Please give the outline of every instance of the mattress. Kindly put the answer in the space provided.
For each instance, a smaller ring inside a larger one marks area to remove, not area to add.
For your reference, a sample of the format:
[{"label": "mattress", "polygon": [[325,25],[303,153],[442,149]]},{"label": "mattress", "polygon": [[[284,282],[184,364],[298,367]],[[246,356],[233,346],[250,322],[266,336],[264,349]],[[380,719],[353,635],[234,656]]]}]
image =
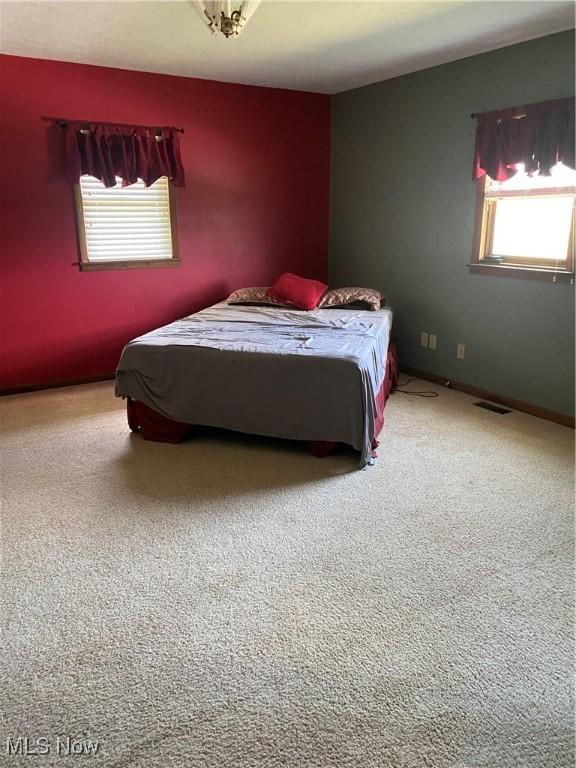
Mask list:
[{"label": "mattress", "polygon": [[165,417],[184,423],[213,426],[243,432],[298,440],[344,442],[359,450],[361,467],[371,462],[376,417],[375,398],[382,385],[393,313],[388,307],[377,311],[338,309],[294,310],[274,307],[236,306],[220,303],[134,339],[124,348],[116,374],[116,395],[140,401]]}]

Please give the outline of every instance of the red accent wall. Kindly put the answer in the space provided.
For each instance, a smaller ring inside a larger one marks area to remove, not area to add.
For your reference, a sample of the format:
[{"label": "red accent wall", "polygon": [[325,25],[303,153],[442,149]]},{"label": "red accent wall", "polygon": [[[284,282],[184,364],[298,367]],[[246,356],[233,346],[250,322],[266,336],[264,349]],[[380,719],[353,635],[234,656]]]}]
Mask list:
[{"label": "red accent wall", "polygon": [[[2,244],[0,263],[2,369],[0,387],[6,388],[94,377],[114,372],[123,344],[139,334],[220,300],[236,287],[269,284],[283,271],[294,271],[310,278],[327,278],[330,144],[330,100],[328,96],[0,55],[0,132],[1,150],[0,221]],[[42,118],[48,116],[184,127],[181,146],[188,186],[177,191],[179,245],[183,266],[176,268],[80,272],[77,267],[78,249],[72,191],[64,176],[63,138],[60,129]]]}]

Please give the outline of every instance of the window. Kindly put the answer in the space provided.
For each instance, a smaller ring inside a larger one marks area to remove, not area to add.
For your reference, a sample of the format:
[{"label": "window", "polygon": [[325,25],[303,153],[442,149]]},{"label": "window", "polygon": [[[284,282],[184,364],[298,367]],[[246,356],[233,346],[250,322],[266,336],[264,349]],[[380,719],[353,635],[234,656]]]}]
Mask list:
[{"label": "window", "polygon": [[83,175],[76,191],[76,202],[81,256],[80,269],[87,270],[166,266],[174,266],[180,263],[176,246],[174,206],[168,177],[161,177],[147,188],[141,180],[127,187],[122,187],[120,177],[115,187],[107,188],[98,179]]},{"label": "window", "polygon": [[574,215],[576,196],[576,172],[560,164],[553,167],[549,177],[535,175],[530,177],[525,173],[523,164],[518,164],[516,174],[506,181],[496,182],[486,176],[479,182],[476,233],[471,267],[483,267],[479,271],[495,273],[503,270],[510,274],[524,274],[531,272],[541,277],[562,274],[572,275],[574,268]]}]

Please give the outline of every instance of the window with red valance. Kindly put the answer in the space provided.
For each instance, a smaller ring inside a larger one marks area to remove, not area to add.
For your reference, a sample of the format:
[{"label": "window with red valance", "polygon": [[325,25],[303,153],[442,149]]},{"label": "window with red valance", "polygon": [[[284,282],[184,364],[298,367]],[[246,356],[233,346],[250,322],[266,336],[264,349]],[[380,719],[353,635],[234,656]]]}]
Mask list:
[{"label": "window with red valance", "polygon": [[139,268],[177,266],[180,262],[177,245],[175,197],[171,186],[183,187],[185,182],[179,146],[179,128],[160,128],[73,121],[59,121],[65,132],[67,173],[75,192],[80,257],[78,262],[81,270]]},{"label": "window with red valance", "polygon": [[475,237],[471,265],[472,271],[504,275],[537,277],[556,281],[561,277],[573,281],[574,259],[576,183],[575,156],[575,99],[571,97],[476,115],[477,125],[474,156],[473,179],[478,183],[478,196]]}]

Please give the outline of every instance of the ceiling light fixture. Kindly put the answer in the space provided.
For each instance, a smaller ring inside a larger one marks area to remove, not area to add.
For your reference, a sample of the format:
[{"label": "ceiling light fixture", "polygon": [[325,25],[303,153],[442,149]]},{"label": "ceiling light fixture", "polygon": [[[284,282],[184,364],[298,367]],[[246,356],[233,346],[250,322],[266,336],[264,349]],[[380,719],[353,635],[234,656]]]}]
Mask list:
[{"label": "ceiling light fixture", "polygon": [[248,21],[262,0],[195,0],[194,4],[208,28],[214,34],[221,33],[227,38],[239,36]]}]

